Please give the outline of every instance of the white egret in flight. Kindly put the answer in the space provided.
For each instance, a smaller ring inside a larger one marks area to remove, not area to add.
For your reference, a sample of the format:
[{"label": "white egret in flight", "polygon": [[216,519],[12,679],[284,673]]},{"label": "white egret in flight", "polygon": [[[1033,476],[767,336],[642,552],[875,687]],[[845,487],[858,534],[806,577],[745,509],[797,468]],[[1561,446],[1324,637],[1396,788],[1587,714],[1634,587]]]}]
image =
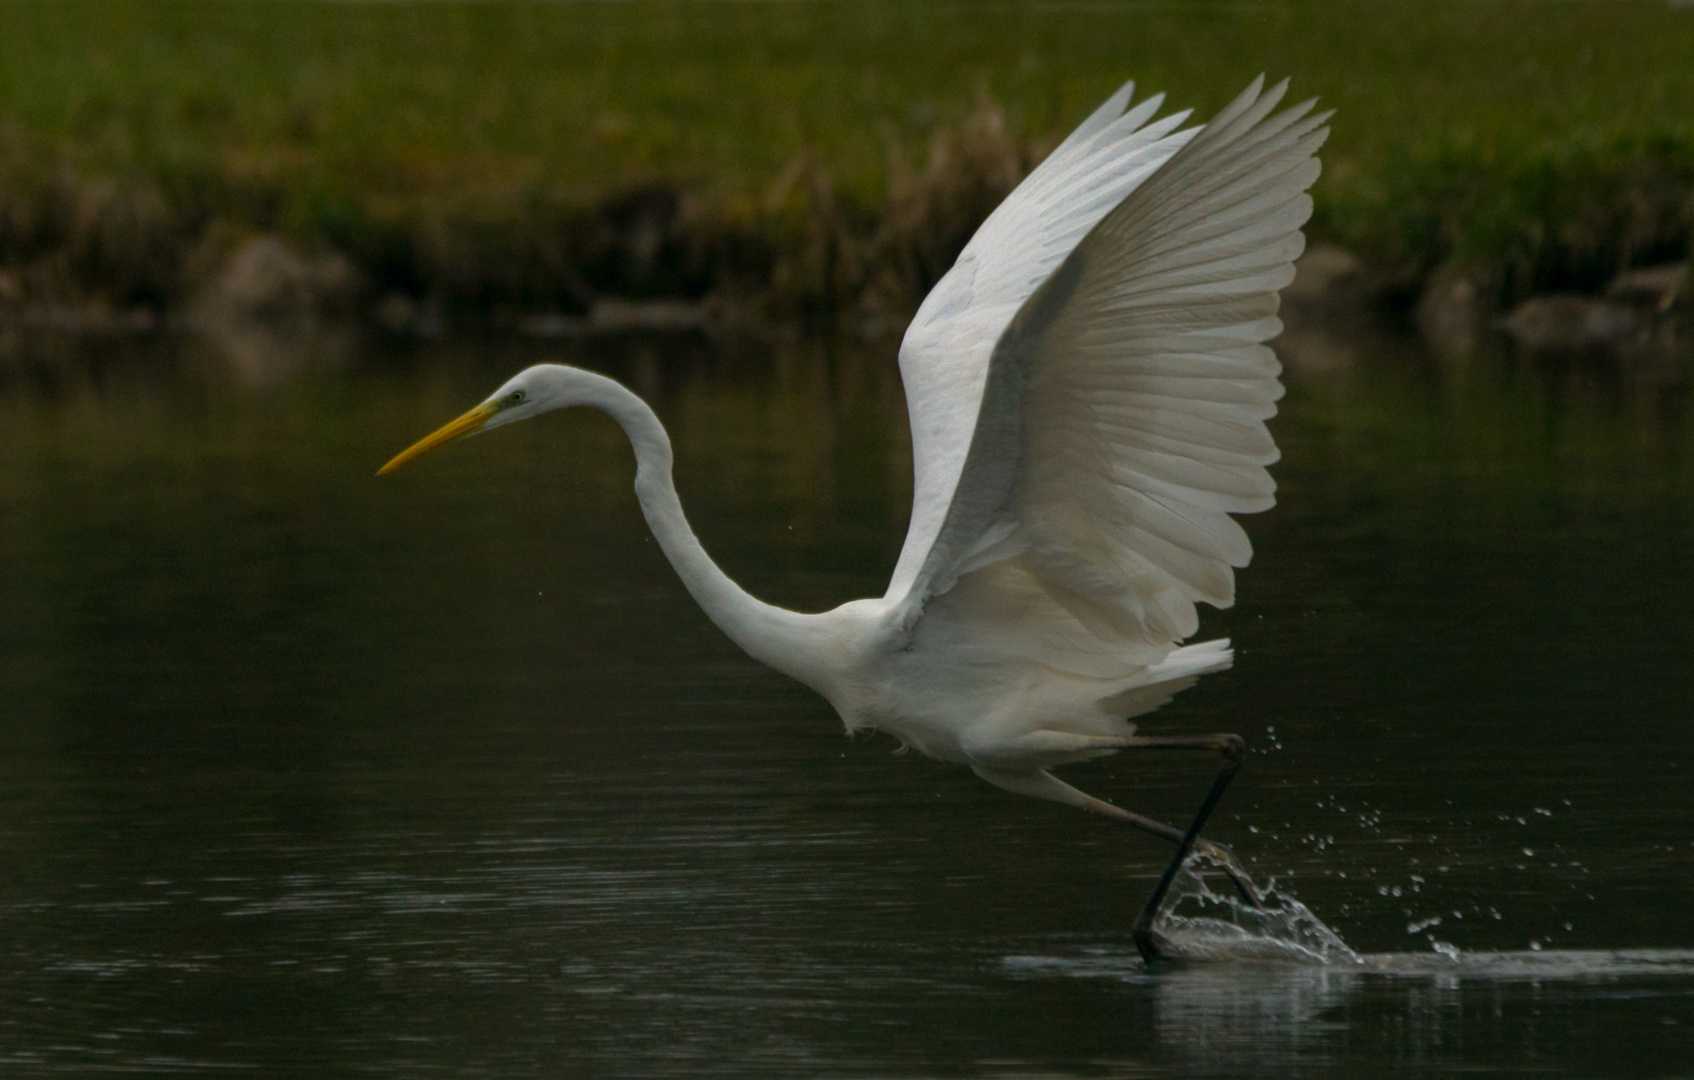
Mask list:
[{"label": "white egret in flight", "polygon": [[[1163,94],[1130,107],[1130,83],[1086,119],[988,218],[918,310],[898,351],[913,440],[915,491],[908,533],[886,594],[806,615],[764,603],[745,592],[709,558],[687,522],[672,480],[672,444],[651,408],[617,381],[573,367],[541,364],[519,373],[478,406],[392,459],[383,473],[451,440],[571,405],[601,408],[623,426],[637,458],[635,489],[647,523],[685,585],[713,622],[751,656],[817,690],[836,708],[849,730],[879,729],[934,758],[966,765],[997,787],[1091,810],[1176,842],[1176,854],[1136,921],[1135,940],[1150,960],[1158,949],[1151,927],[1173,878],[1194,845],[1228,856],[1197,836],[1245,753],[1239,735],[1140,736],[1130,721],[1233,659],[1227,639],[1180,646],[1197,628],[1196,602],[1228,607],[1251,544],[1230,514],[1267,510],[1275,500],[1267,468],[1279,455],[1265,424],[1282,392],[1279,363],[1265,343],[1280,332],[1278,290],[1292,279],[1328,119],[1309,102],[1276,112],[1287,82],[1265,91],[1261,76],[1206,126],[1184,128],[1187,111],[1155,120]],[[1054,767],[1138,748],[1203,748],[1222,754],[1223,766],[1188,829],[1168,826],[1084,793],[1054,776]]]}]

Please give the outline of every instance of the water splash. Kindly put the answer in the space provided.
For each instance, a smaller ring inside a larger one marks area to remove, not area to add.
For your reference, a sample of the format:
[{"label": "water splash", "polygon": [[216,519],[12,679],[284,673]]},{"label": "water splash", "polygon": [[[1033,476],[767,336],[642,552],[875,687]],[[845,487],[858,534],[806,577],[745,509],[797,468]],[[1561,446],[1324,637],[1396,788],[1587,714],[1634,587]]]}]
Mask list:
[{"label": "water splash", "polygon": [[[1185,959],[1279,960],[1326,965],[1362,965],[1363,959],[1307,907],[1290,894],[1279,890],[1274,880],[1263,885],[1251,882],[1262,904],[1256,908],[1240,898],[1229,884],[1222,859],[1210,851],[1191,854],[1173,883],[1168,898],[1153,927],[1164,956]],[[1213,879],[1223,883],[1223,892],[1210,887]],[[1229,867],[1237,875],[1247,878],[1239,866]]]}]

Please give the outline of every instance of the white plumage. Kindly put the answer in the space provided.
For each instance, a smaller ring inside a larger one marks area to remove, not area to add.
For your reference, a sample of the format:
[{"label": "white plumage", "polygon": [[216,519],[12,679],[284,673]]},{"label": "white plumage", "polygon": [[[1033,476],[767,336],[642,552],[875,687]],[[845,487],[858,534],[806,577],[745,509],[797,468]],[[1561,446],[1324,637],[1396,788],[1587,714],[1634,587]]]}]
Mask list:
[{"label": "white plumage", "polygon": [[933,757],[969,765],[990,782],[1174,832],[1076,791],[1046,770],[1137,744],[1130,719],[1232,660],[1226,640],[1178,647],[1197,627],[1196,602],[1227,607],[1252,548],[1232,515],[1271,507],[1276,449],[1265,426],[1282,391],[1277,360],[1264,343],[1280,331],[1277,290],[1291,281],[1326,127],[1309,102],[1275,113],[1287,83],[1264,92],[1261,77],[1205,127],[1182,129],[1187,112],[1154,120],[1162,95],[1128,109],[1133,87],[1125,86],[1066,139],[987,220],[919,309],[899,350],[914,440],[914,502],[908,535],[885,596],[805,615],[758,602],[715,567],[688,526],[671,480],[671,444],[649,407],[616,382],[577,369],[547,364],[521,372],[484,403],[391,461],[384,472],[450,439],[571,404],[604,408],[628,431],[638,462],[636,489],[648,521],[681,578],[711,618],[751,655],[819,690],[851,729],[878,728]]}]

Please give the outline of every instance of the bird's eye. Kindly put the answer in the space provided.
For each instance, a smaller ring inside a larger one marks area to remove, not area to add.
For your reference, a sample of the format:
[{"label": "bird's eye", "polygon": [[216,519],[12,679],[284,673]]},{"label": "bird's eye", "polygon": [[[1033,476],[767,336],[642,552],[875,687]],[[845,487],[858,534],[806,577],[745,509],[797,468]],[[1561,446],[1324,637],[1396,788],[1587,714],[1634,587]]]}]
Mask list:
[{"label": "bird's eye", "polygon": [[525,394],[521,389],[513,392],[509,395],[507,400],[509,405],[516,405],[521,403],[525,398]]}]

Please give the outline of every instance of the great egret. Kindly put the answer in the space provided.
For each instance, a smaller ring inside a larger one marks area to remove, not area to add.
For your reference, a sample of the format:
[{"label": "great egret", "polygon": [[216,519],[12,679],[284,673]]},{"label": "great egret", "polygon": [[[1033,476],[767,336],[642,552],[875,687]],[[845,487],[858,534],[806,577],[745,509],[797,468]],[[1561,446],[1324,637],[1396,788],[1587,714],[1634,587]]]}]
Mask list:
[{"label": "great egret", "polygon": [[[387,462],[383,474],[451,440],[571,405],[601,408],[624,428],[637,458],[635,489],[649,526],[688,590],[716,625],[753,657],[813,688],[832,703],[850,731],[879,728],[933,758],[964,764],[998,787],[1091,810],[1176,842],[1176,853],[1135,922],[1135,941],[1150,960],[1159,950],[1151,926],[1175,875],[1244,756],[1239,735],[1140,737],[1130,720],[1233,660],[1227,639],[1179,647],[1197,628],[1196,601],[1227,608],[1252,548],[1231,514],[1262,511],[1274,503],[1267,467],[1279,455],[1265,425],[1282,393],[1279,362],[1264,343],[1280,332],[1278,290],[1292,279],[1328,119],[1309,102],[1273,113],[1288,83],[1264,91],[1261,75],[1207,126],[1183,129],[1188,111],[1155,120],[1163,94],[1130,107],[1132,82],[1100,106],[992,213],[918,310],[898,352],[912,429],[915,488],[909,530],[886,594],[810,615],[774,607],[747,594],[710,559],[687,523],[673,483],[671,443],[651,408],[618,382],[577,368],[541,364],[517,374],[485,401]],[[1221,753],[1224,762],[1191,825],[1180,830],[1095,798],[1056,778],[1051,769],[1131,748],[1201,748]]]}]

